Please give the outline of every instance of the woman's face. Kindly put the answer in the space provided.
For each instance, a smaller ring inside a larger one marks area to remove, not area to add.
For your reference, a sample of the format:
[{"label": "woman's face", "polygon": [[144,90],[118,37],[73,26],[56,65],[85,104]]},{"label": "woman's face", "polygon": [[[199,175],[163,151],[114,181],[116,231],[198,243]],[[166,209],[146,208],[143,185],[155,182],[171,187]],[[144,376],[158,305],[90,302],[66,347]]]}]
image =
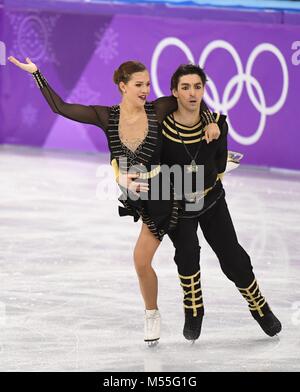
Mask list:
[{"label": "woman's face", "polygon": [[119,86],[122,92],[123,98],[130,101],[134,106],[144,106],[147,98],[150,92],[150,79],[148,71],[145,71],[133,73],[130,79],[127,84],[121,82]]}]

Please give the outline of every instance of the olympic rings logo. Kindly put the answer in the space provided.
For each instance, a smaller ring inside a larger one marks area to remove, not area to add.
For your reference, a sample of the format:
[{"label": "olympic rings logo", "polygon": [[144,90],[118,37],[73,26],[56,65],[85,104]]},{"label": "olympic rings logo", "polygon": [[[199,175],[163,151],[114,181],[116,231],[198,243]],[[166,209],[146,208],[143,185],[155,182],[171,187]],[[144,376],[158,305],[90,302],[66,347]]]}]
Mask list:
[{"label": "olympic rings logo", "polygon": [[[225,88],[222,99],[213,80],[209,77],[209,85],[212,95],[211,97],[206,91],[204,96],[206,103],[216,111],[222,112],[226,114],[237,104],[242,94],[245,83],[248,96],[251,102],[260,114],[260,121],[257,129],[251,136],[244,136],[239,134],[233,127],[228,117],[229,132],[233,139],[237,142],[244,145],[251,145],[257,142],[262,135],[266,124],[266,118],[278,112],[283,106],[287,98],[289,83],[289,78],[287,65],[284,57],[277,47],[269,43],[262,43],[253,49],[249,56],[246,66],[244,71],[241,59],[236,49],[228,42],[224,40],[216,40],[209,43],[202,52],[199,59],[199,66],[204,67],[208,57],[215,49],[224,49],[231,55],[236,65],[237,73],[230,79]],[[259,82],[251,73],[255,60],[264,52],[270,52],[276,57],[280,64],[283,76],[283,83],[280,96],[276,103],[271,106],[267,106],[264,92]],[[165,95],[161,91],[159,84],[157,71],[159,58],[164,49],[170,46],[175,46],[182,50],[190,62],[195,63],[194,57],[190,49],[184,42],[177,38],[173,37],[167,37],[160,42],[156,47],[152,56],[151,69],[151,75],[154,91],[158,97]],[[235,93],[231,97],[231,92],[236,85]],[[254,93],[255,88],[258,98]]]}]

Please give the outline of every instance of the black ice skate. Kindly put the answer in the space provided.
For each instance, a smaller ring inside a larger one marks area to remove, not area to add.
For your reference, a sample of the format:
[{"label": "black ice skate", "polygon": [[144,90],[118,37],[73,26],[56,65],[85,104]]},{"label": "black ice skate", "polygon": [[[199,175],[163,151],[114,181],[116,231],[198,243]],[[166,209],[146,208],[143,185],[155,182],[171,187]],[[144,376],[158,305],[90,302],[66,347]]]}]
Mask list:
[{"label": "black ice skate", "polygon": [[183,332],[184,337],[188,340],[193,341],[197,340],[201,334],[201,330],[204,313],[203,310],[198,310],[196,316],[193,315],[193,311],[188,309],[185,309],[185,322]]},{"label": "black ice skate", "polygon": [[282,327],[280,322],[277,318],[273,313],[267,303],[265,303],[265,305],[261,308],[263,315],[263,316],[260,315],[258,311],[251,311],[250,309],[251,314],[253,317],[258,323],[266,334],[272,337],[279,333],[281,331]]},{"label": "black ice skate", "polygon": [[247,300],[250,312],[253,317],[258,323],[264,332],[268,335],[272,337],[279,333],[281,331],[282,327],[280,322],[273,313],[265,299],[262,295],[259,289],[256,278],[247,289],[238,288],[242,295]]},{"label": "black ice skate", "polygon": [[202,322],[204,314],[204,308],[202,295],[201,282],[201,275],[199,270],[195,275],[189,276],[179,275],[180,280],[182,288],[183,288],[184,296],[183,302],[184,306],[185,318],[185,322],[183,330],[183,334],[186,339],[190,341],[194,341],[198,339],[201,332]]}]

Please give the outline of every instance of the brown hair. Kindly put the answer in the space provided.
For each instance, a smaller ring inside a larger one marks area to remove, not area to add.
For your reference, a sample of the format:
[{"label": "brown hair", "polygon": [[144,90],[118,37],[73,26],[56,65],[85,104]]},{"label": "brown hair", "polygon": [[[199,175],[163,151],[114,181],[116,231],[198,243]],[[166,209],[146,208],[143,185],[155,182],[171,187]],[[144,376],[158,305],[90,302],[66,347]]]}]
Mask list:
[{"label": "brown hair", "polygon": [[116,69],[113,76],[113,80],[115,84],[119,85],[120,82],[125,82],[123,83],[127,84],[133,74],[137,72],[142,72],[146,70],[146,69],[145,65],[137,61],[128,61],[121,64],[118,69]]}]

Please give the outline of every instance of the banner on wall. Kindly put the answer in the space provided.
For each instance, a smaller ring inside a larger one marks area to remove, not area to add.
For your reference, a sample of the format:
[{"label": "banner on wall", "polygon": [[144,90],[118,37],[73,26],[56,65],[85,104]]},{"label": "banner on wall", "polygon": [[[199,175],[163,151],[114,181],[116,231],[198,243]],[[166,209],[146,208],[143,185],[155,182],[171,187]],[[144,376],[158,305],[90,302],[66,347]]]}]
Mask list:
[{"label": "banner on wall", "polygon": [[[113,71],[123,62],[130,59],[136,59],[146,64],[151,75],[152,89],[150,99],[170,94],[169,83],[172,74],[180,63],[194,62],[204,67],[208,76],[205,99],[212,110],[227,113],[230,130],[229,137],[229,148],[245,154],[245,163],[259,165],[300,169],[300,160],[296,148],[300,140],[299,132],[300,122],[298,115],[300,75],[300,28],[296,26],[215,22],[202,22],[141,16],[72,15],[49,13],[17,13],[7,13],[5,20],[7,49],[9,53],[21,58],[28,56],[39,66],[53,88],[65,101],[87,104],[109,105],[118,103],[120,99],[119,93],[112,81]],[[105,137],[100,129],[61,118],[51,112],[30,76],[11,66],[6,66],[3,88],[6,99],[5,122],[5,142],[57,148],[90,151],[98,151],[107,149]]]}]

